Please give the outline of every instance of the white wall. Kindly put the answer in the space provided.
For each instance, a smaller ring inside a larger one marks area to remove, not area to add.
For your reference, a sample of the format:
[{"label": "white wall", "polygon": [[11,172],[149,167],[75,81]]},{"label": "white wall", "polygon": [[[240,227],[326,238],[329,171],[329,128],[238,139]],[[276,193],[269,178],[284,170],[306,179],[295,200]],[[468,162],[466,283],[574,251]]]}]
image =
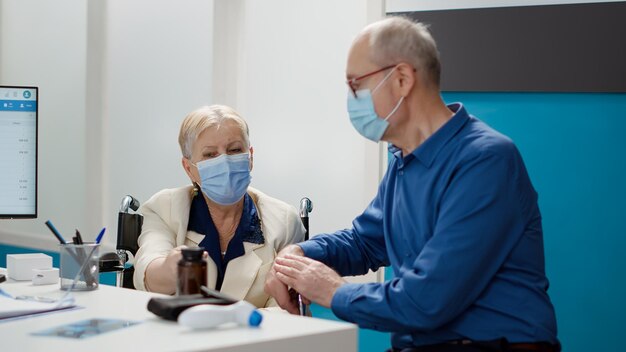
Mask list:
[{"label": "white wall", "polygon": [[170,1],[123,0],[93,1],[66,0],[51,2],[28,0],[0,0],[0,84],[40,86],[39,134],[39,219],[0,221],[0,242],[43,249],[56,249],[56,243],[43,223],[50,218],[68,238],[76,227],[88,238],[95,235],[104,224],[109,230],[104,242],[109,246],[115,245],[116,215],[122,195],[130,193],[144,200],[161,188],[176,186],[188,181],[180,166],[180,156],[176,140],[179,123],[183,116],[193,108],[211,102],[213,2],[200,0]]},{"label": "white wall", "polygon": [[48,248],[56,248],[56,243],[43,223],[50,218],[60,230],[69,235],[76,228],[84,229],[89,215],[86,205],[85,190],[87,182],[85,175],[85,106],[86,10],[86,1],[76,0],[43,1],[27,0],[0,0],[0,84],[13,85],[31,85],[40,87],[39,114],[39,187],[38,202],[39,218],[32,220],[0,220],[0,241],[19,245]]},{"label": "white wall", "polygon": [[180,186],[189,182],[181,166],[181,156],[177,141],[180,123],[186,114],[197,107],[212,103],[213,11],[213,2],[202,0],[170,1],[137,0],[116,0],[106,2],[105,14],[103,70],[102,84],[103,112],[102,168],[104,177],[102,181],[102,216],[108,228],[116,229],[117,213],[122,196],[132,194],[141,201],[145,201],[160,189]]},{"label": "white wall", "polygon": [[[349,47],[355,35],[372,19],[382,17],[382,2],[346,1],[326,1],[297,2],[286,0],[254,1],[240,1],[219,2],[216,11],[216,53],[227,53],[229,60],[216,61],[216,101],[224,101],[234,106],[249,122],[255,161],[252,185],[267,193],[297,206],[302,196],[308,196],[313,200],[315,208],[311,216],[311,233],[332,231],[350,226],[352,219],[363,211],[376,192],[378,181],[378,146],[357,134],[350,123],[346,111],[345,64]],[[221,89],[217,88],[223,81],[227,85]]]},{"label": "white wall", "polygon": [[[382,16],[384,5],[382,0],[318,1],[314,2],[222,0],[153,1],[149,0],[62,1],[49,5],[43,1],[1,0],[1,78],[3,83],[37,85],[41,87],[40,134],[40,219],[20,222],[0,222],[1,242],[48,248],[55,244],[42,223],[50,217],[66,234],[76,227],[88,234],[96,233],[103,224],[109,231],[104,243],[113,246],[119,202],[127,192],[144,201],[159,189],[178,186],[189,182],[181,167],[177,136],[179,125],[186,113],[204,104],[223,103],[235,106],[249,122],[255,155],[252,186],[296,206],[302,196],[309,196],[316,204],[311,220],[311,232],[331,231],[349,226],[352,219],[363,210],[375,194],[381,173],[379,146],[360,137],[350,125],[346,112],[345,64],[347,52],[353,38],[364,25]],[[24,233],[42,241],[24,244]],[[19,40],[23,32],[32,45],[26,47]],[[15,17],[25,13],[31,17],[17,21]],[[32,21],[32,26],[24,26],[24,21]]]},{"label": "white wall", "polygon": [[[250,126],[255,163],[252,185],[271,195],[296,206],[304,195],[313,200],[314,208],[310,222],[311,234],[333,231],[351,226],[352,219],[363,211],[375,195],[382,172],[381,155],[387,155],[382,146],[363,139],[351,126],[346,111],[347,87],[345,83],[345,67],[348,50],[354,37],[366,24],[383,17],[384,1],[335,1],[329,0],[309,2],[282,0],[256,1],[255,0],[217,1],[215,39],[215,100],[232,105],[246,118]],[[371,274],[358,280],[366,281],[376,279],[375,274]]]}]

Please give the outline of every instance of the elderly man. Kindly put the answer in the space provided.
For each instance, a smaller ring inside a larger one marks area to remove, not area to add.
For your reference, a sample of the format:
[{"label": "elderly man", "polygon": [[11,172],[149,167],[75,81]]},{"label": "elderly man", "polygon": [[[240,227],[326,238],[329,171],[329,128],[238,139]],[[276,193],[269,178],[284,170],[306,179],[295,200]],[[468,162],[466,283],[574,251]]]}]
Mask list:
[{"label": "elderly man", "polygon": [[[541,218],[535,192],[519,152],[511,140],[469,114],[460,102],[445,106],[439,91],[440,66],[436,44],[424,25],[399,17],[391,17],[368,26],[356,38],[350,50],[347,65],[349,116],[356,130],[368,139],[388,141],[393,157],[376,196],[364,212],[353,221],[351,228],[318,236],[307,242],[289,246],[280,252],[265,284],[265,291],[275,297],[279,305],[293,313],[297,312],[296,304],[287,287],[295,289],[306,299],[331,308],[337,316],[365,328],[392,332],[392,351],[558,351],[555,313],[547,293],[548,281],[545,274]],[[361,274],[391,265],[395,276],[385,283],[347,284],[340,276]]]}]

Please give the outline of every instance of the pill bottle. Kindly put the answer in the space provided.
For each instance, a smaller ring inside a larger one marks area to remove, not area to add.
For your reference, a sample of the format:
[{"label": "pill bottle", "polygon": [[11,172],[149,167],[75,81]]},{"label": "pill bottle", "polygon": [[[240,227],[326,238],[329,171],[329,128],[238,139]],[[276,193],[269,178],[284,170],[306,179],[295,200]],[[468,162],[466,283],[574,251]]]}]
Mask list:
[{"label": "pill bottle", "polygon": [[176,295],[185,295],[201,293],[200,287],[207,284],[207,262],[203,259],[204,249],[205,248],[198,247],[194,248],[184,248],[181,250],[182,256],[177,265],[177,286]]}]

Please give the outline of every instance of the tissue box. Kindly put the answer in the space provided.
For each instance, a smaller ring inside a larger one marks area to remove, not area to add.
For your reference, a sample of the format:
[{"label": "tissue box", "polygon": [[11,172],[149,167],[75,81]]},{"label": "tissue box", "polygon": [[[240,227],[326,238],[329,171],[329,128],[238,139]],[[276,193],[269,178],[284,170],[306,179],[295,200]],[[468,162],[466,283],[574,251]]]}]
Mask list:
[{"label": "tissue box", "polygon": [[49,256],[42,253],[33,253],[31,254],[11,254],[6,256],[7,262],[7,272],[9,277],[15,280],[32,280],[33,269],[44,269],[52,267],[52,258]]}]

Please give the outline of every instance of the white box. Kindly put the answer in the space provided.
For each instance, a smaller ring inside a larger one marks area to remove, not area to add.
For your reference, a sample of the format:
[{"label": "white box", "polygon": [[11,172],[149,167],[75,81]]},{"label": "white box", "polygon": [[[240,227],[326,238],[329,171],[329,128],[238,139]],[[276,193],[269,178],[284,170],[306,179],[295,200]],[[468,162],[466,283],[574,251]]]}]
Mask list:
[{"label": "white box", "polygon": [[32,278],[33,285],[43,285],[54,284],[58,283],[59,279],[59,268],[48,268],[44,269],[40,268],[38,269],[33,269]]},{"label": "white box", "polygon": [[32,280],[33,269],[43,269],[52,268],[52,258],[46,254],[40,253],[33,253],[31,254],[11,254],[6,256],[7,262],[7,272],[9,277],[15,280]]}]

